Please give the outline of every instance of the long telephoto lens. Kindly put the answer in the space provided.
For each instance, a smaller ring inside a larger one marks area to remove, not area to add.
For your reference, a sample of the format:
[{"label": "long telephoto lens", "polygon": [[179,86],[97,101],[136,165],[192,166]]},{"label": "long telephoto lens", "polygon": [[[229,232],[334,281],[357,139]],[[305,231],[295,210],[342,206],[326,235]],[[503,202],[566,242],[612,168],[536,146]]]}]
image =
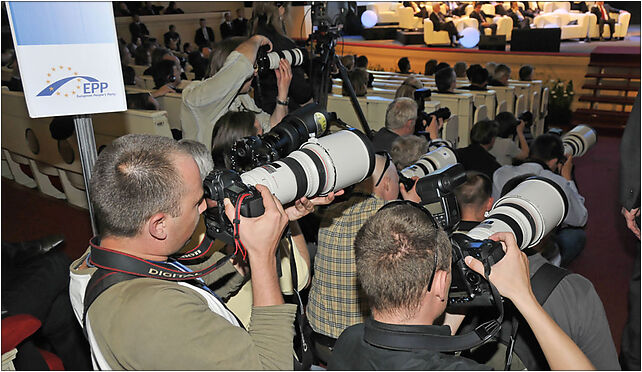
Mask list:
[{"label": "long telephoto lens", "polygon": [[457,163],[456,155],[450,147],[443,146],[421,156],[416,163],[404,169],[400,172],[404,177],[411,178],[414,176],[421,178],[437,170],[453,164]]},{"label": "long telephoto lens", "polygon": [[562,136],[563,145],[564,147],[565,155],[570,155],[574,157],[579,157],[585,154],[597,141],[597,134],[593,129],[586,125],[580,124]]}]

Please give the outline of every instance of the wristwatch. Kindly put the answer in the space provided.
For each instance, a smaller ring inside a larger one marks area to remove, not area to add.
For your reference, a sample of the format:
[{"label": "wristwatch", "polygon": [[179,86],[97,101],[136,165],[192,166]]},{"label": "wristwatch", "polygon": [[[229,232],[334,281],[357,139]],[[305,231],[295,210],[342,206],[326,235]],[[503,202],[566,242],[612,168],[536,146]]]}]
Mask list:
[{"label": "wristwatch", "polygon": [[289,97],[287,97],[285,101],[282,101],[277,98],[276,101],[277,104],[285,106],[288,106],[289,102]]}]

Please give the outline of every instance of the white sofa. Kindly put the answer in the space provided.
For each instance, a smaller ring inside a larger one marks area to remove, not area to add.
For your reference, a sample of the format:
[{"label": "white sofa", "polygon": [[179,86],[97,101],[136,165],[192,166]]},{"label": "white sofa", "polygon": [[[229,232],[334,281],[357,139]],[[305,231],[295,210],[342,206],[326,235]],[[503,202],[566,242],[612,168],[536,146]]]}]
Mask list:
[{"label": "white sofa", "polygon": [[[615,27],[615,31],[613,37],[619,38],[623,38],[626,36],[628,29],[631,15],[628,11],[623,11],[619,14],[615,13],[608,14],[611,18],[616,19]],[[589,12],[587,14],[589,18],[589,38],[599,38],[599,28],[597,22],[597,18],[595,14]],[[609,26],[605,24],[604,27],[604,32],[603,37],[610,37],[610,30]]]},{"label": "white sofa", "polygon": [[[511,18],[506,16],[495,16],[491,22],[497,24],[497,35],[505,35],[507,41],[510,41],[512,32],[513,22]],[[478,29],[479,23],[475,18],[471,18],[467,16],[463,16],[455,21],[455,25],[459,33],[466,28],[471,27]],[[485,35],[491,35],[493,30],[486,28],[484,31]]]},{"label": "white sofa", "polygon": [[405,7],[401,6],[403,7],[398,8],[398,19],[399,27],[403,29],[419,29],[423,27],[423,19],[419,17],[415,17],[414,14],[415,13],[413,9],[409,7]]},{"label": "white sofa", "polygon": [[[546,26],[552,24],[561,29],[561,40],[576,39],[585,39],[589,30],[590,17],[588,13],[570,13],[563,10],[556,10],[555,12],[542,14],[535,17],[533,24],[535,28],[544,28],[552,26]],[[568,24],[573,21],[577,21],[577,24],[571,25]]]},{"label": "white sofa", "polygon": [[425,44],[430,45],[450,45],[451,41],[449,35],[447,31],[435,31],[433,24],[428,17],[423,20],[424,30],[424,40]]},{"label": "white sofa", "polygon": [[378,24],[385,23],[399,23],[399,8],[404,8],[402,3],[396,2],[373,2],[367,5],[367,10],[372,10],[377,14]]},{"label": "white sofa", "polygon": [[565,12],[570,12],[571,3],[569,2],[563,2],[556,1],[552,2],[543,2],[543,7],[541,4],[540,7],[542,9],[543,13],[551,13],[559,9],[563,9],[567,11]]}]

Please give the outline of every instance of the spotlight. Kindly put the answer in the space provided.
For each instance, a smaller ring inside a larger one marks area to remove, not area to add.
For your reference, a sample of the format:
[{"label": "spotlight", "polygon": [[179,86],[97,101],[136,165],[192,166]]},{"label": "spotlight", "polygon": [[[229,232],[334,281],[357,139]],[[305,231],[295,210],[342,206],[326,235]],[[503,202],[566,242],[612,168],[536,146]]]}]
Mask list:
[{"label": "spotlight", "polygon": [[378,18],[377,13],[371,10],[367,10],[362,14],[361,19],[361,21],[362,25],[366,28],[370,28],[375,26],[378,22]]}]

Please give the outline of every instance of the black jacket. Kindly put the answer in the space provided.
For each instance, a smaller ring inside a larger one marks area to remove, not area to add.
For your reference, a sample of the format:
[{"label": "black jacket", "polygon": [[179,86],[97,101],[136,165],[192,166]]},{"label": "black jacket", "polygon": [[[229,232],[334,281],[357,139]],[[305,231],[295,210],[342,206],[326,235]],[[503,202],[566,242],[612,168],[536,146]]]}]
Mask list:
[{"label": "black jacket", "polygon": [[225,39],[232,36],[235,36],[234,31],[234,30],[231,20],[230,23],[225,22],[221,23],[220,28],[221,35],[222,39]]},{"label": "black jacket", "polygon": [[464,148],[460,148],[455,150],[456,155],[458,162],[462,164],[467,171],[472,170],[486,174],[492,181],[493,177],[493,173],[501,166],[493,156],[480,145],[476,144],[471,144]]},{"label": "black jacket", "polygon": [[[207,39],[206,41],[203,33],[202,28],[199,27],[196,31],[195,34],[195,39],[194,37],[195,42],[199,47],[203,46],[207,44]],[[206,26],[206,31],[208,35],[209,41],[210,42],[214,42],[215,38],[214,33],[211,27]]]},{"label": "black jacket", "polygon": [[[609,15],[609,13],[620,13],[621,11],[622,10],[613,7],[608,4],[605,3],[603,6],[609,18],[607,19],[611,19]],[[591,12],[596,15],[598,21],[602,19],[602,15],[600,10],[598,6],[594,6],[591,8]]]}]

